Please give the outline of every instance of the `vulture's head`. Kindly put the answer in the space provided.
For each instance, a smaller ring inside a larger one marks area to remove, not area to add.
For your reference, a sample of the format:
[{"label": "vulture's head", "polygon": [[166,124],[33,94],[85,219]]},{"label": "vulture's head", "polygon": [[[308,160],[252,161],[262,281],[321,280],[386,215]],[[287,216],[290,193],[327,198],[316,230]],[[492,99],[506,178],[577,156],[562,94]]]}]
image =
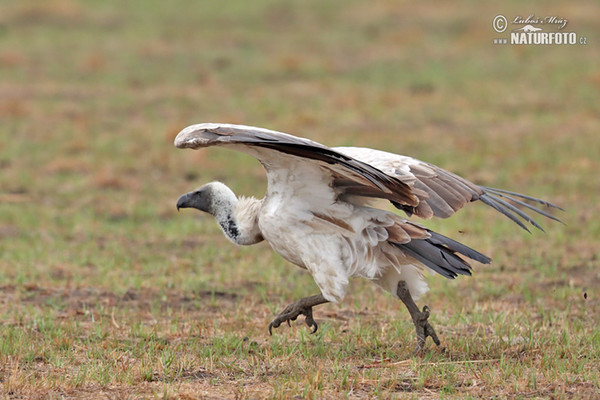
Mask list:
[{"label": "vulture's head", "polygon": [[194,208],[216,216],[220,211],[231,210],[237,201],[237,199],[233,191],[224,184],[220,182],[210,182],[193,191],[180,196],[177,202],[177,209],[184,208]]}]

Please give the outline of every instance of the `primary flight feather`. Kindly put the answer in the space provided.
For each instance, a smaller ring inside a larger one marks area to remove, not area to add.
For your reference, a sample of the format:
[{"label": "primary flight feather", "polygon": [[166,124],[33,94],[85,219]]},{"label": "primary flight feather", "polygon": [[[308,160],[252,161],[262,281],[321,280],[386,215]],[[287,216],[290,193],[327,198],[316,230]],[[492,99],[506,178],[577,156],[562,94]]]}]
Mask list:
[{"label": "primary flight feather", "polygon": [[448,218],[467,203],[479,200],[505,215],[528,232],[527,224],[542,229],[520,206],[550,219],[557,220],[553,215],[525,201],[541,204],[548,208],[560,208],[553,204],[533,197],[512,192],[480,186],[431,164],[408,157],[366,148],[348,147],[330,148],[311,140],[261,128],[240,125],[205,123],[190,126],[182,130],[175,139],[175,147],[197,149],[202,147],[219,146],[247,153],[258,159],[267,172],[268,187],[264,199],[237,197],[227,186],[219,182],[212,182],[180,197],[177,203],[178,208],[195,208],[213,215],[228,238],[238,245],[248,245],[266,240],[276,252],[289,261],[309,271],[320,289],[320,294],[304,298],[288,306],[269,324],[269,330],[304,314],[309,326],[316,332],[317,325],[312,316],[312,307],[327,302],[339,302],[344,298],[350,276],[367,278],[403,301],[411,314],[417,333],[417,351],[421,350],[428,335],[439,345],[436,333],[428,322],[429,308],[419,310],[414,301],[428,290],[422,274],[425,270],[434,271],[447,278],[471,274],[471,268],[465,258],[489,264],[490,258],[462,244],[391,212],[369,206],[369,199],[386,199],[409,216]]}]

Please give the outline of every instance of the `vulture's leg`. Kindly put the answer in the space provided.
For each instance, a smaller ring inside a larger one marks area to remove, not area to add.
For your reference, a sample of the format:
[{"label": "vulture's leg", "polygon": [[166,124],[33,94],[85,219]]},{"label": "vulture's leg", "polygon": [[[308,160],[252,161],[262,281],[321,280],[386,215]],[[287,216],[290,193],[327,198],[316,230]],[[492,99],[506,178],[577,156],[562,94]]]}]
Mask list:
[{"label": "vulture's leg", "polygon": [[428,321],[429,315],[430,315],[429,308],[426,306],[420,311],[413,299],[408,289],[406,282],[400,281],[397,287],[397,295],[407,308],[412,318],[415,328],[417,336],[417,346],[415,351],[415,355],[421,352],[424,346],[427,336],[431,337],[435,344],[439,346],[440,342],[435,331]]},{"label": "vulture's leg", "polygon": [[314,320],[312,314],[312,307],[318,305],[329,302],[321,294],[303,298],[294,303],[293,303],[288,306],[280,313],[277,316],[268,326],[269,333],[272,334],[272,328],[278,328],[283,322],[287,322],[289,326],[291,321],[295,321],[299,315],[304,315],[306,324],[313,329],[311,333],[315,333],[319,327]]}]

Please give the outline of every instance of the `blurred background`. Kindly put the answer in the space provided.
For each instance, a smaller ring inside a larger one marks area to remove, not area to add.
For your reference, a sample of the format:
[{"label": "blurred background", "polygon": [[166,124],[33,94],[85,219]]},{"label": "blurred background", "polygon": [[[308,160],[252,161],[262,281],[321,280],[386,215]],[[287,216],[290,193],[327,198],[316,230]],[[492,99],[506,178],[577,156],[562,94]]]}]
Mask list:
[{"label": "blurred background", "polygon": [[[516,1],[498,3],[446,2],[432,4],[389,1],[153,1],[3,0],[0,10],[0,286],[3,290],[0,313],[9,321],[26,309],[34,315],[73,311],[68,304],[49,303],[47,293],[62,292],[91,304],[99,299],[84,293],[108,292],[119,298],[132,291],[143,297],[144,290],[163,301],[174,293],[213,290],[259,293],[258,302],[280,295],[256,323],[257,332],[276,308],[316,287],[308,275],[291,269],[264,244],[252,249],[232,249],[212,219],[174,209],[177,196],[211,180],[221,180],[241,194],[263,197],[265,182],[262,166],[249,157],[219,149],[188,151],[174,149],[172,142],[179,130],[192,123],[219,122],[255,125],[306,137],[333,146],[365,146],[408,155],[434,163],[480,184],[521,192],[555,202],[567,210],[559,216],[567,225],[543,221],[548,234],[528,235],[484,206],[470,206],[448,221],[426,221],[426,225],[494,257],[495,265],[479,268],[475,277],[454,282],[433,279],[431,303],[441,309],[464,302],[500,298],[504,288],[521,297],[551,287],[563,287],[555,303],[598,287],[600,160],[600,59],[598,27],[600,3],[551,1],[528,6]],[[494,44],[494,38],[509,38],[509,32],[495,33],[491,20],[500,13],[508,18],[555,15],[569,20],[564,30],[587,38],[587,45],[557,45],[523,46]],[[396,307],[369,288],[351,301],[386,302],[380,309]],[[433,293],[449,296],[468,287],[460,299],[447,301]]]},{"label": "blurred background", "polygon": [[[178,131],[191,123],[224,122],[261,126],[307,137],[331,145],[367,146],[404,154],[432,162],[481,184],[519,191],[552,200],[568,209],[568,231],[593,244],[600,237],[597,219],[599,127],[598,105],[600,80],[596,17],[599,5],[588,2],[549,2],[532,9],[515,2],[499,5],[467,3],[411,4],[392,1],[219,2],[159,1],[136,2],[56,0],[3,1],[0,19],[0,224],[3,279],[33,279],[51,263],[81,264],[81,248],[96,240],[124,250],[119,242],[146,237],[159,242],[191,218],[174,213],[176,196],[209,180],[222,179],[238,192],[263,196],[264,181],[262,168],[247,156],[214,150],[197,152],[175,150],[171,142]],[[587,38],[588,45],[515,46],[493,44],[493,38],[509,36],[492,30],[492,18],[498,14],[526,17],[530,13],[568,18],[567,29]],[[478,222],[471,217],[460,222],[463,230]],[[122,261],[128,263],[144,255],[127,253]]]}]

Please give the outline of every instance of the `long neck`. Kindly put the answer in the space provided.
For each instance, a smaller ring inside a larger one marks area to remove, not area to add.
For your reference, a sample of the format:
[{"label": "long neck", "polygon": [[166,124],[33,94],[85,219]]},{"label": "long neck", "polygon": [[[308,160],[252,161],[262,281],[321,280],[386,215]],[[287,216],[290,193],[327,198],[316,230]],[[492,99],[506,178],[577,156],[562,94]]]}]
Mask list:
[{"label": "long neck", "polygon": [[257,243],[263,240],[262,235],[258,227],[258,212],[260,208],[260,201],[253,198],[241,198],[220,205],[214,215],[223,232],[228,239],[234,243],[240,245],[249,245]]}]

